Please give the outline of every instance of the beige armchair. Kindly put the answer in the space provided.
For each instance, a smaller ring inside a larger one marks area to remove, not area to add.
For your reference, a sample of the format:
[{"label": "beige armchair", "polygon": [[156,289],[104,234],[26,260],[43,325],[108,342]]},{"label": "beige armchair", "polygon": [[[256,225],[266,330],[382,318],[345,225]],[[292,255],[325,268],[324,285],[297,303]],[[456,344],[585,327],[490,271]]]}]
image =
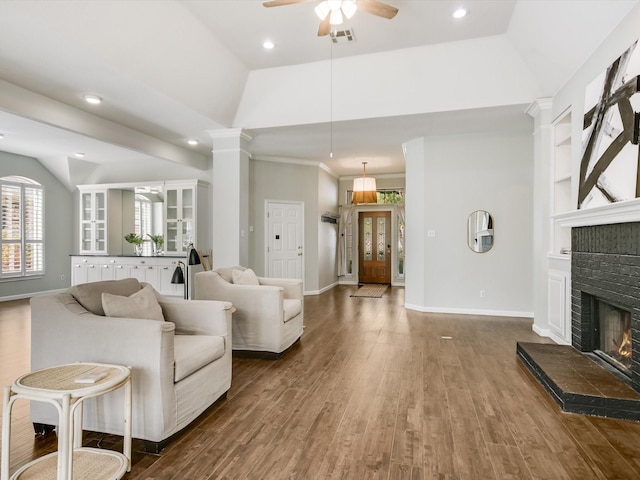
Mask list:
[{"label": "beige armchair", "polygon": [[[132,430],[134,438],[144,439],[147,450],[159,451],[169,437],[189,424],[218,399],[225,395],[231,383],[231,304],[226,302],[189,301],[155,294],[165,321],[136,318],[106,317],[99,300],[103,291],[124,297],[140,291],[142,285],[135,279],[99,282],[73,286],[67,293],[33,297],[31,301],[32,327],[31,350],[31,370],[63,364],[85,361],[132,366],[133,406]],[[116,391],[105,396],[85,401],[83,426],[87,430],[122,435],[122,392]],[[58,425],[58,415],[53,406],[32,401],[31,416],[33,424]]]},{"label": "beige armchair", "polygon": [[237,266],[196,273],[195,278],[195,298],[203,300],[224,300],[232,303],[237,310],[233,315],[232,325],[233,351],[269,352],[275,354],[282,353],[298,340],[303,333],[304,301],[302,280],[292,279],[280,279],[257,277],[259,285],[233,284],[233,270],[245,271],[245,268]]}]

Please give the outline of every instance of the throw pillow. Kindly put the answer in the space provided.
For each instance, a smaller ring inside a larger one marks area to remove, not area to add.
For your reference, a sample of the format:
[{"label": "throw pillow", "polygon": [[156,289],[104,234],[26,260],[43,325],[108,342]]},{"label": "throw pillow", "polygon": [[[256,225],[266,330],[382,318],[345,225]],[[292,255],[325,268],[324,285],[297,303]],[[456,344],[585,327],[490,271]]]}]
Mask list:
[{"label": "throw pillow", "polygon": [[94,314],[104,316],[105,314],[102,305],[102,293],[105,292],[113,295],[128,296],[138,291],[142,288],[139,282],[136,278],[125,278],[127,279],[102,281],[75,285],[69,288],[68,292],[87,310]]},{"label": "throw pillow", "polygon": [[252,269],[247,268],[243,271],[239,270],[233,270],[232,274],[233,276],[233,283],[243,285],[260,285],[260,284],[256,275]]},{"label": "throw pillow", "polygon": [[244,271],[245,269],[244,267],[238,266],[234,266],[230,267],[223,267],[215,269],[215,273],[216,272],[226,281],[230,283],[233,283],[233,271],[236,270]]},{"label": "throw pillow", "polygon": [[106,293],[102,293],[102,305],[107,317],[114,317],[146,319],[164,321],[162,310],[157,299],[153,288],[149,284],[139,291],[127,297],[123,296]]}]

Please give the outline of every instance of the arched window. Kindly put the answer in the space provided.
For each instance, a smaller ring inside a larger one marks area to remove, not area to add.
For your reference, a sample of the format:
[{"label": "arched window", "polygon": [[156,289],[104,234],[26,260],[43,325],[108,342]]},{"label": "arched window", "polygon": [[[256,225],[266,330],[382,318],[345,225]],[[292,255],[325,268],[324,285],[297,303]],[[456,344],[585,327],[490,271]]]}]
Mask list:
[{"label": "arched window", "polygon": [[28,178],[16,176],[0,177],[1,211],[1,228],[0,245],[2,253],[0,279],[5,279],[38,275],[42,275],[44,271],[44,197],[42,185]]}]

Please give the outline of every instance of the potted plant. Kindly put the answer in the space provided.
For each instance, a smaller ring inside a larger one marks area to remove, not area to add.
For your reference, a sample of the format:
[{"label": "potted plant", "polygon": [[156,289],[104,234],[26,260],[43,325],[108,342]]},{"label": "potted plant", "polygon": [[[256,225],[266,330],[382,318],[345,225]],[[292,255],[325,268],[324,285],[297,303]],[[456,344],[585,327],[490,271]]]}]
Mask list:
[{"label": "potted plant", "polygon": [[164,243],[164,239],[162,235],[155,235],[147,234],[147,235],[151,240],[153,244],[154,248],[154,255],[160,255],[164,252],[162,252],[162,247]]},{"label": "potted plant", "polygon": [[133,244],[134,246],[135,254],[139,257],[142,253],[142,247],[143,239],[141,236],[134,233],[128,233],[124,238],[127,242]]}]

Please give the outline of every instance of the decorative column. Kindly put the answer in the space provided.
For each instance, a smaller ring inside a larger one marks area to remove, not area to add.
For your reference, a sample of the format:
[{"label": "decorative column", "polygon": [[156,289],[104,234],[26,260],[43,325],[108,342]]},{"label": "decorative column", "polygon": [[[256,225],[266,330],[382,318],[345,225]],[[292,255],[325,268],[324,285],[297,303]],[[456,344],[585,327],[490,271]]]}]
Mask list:
[{"label": "decorative column", "polygon": [[248,147],[252,138],[241,129],[221,129],[207,132],[213,137],[212,162],[212,234],[213,260],[215,268],[237,265],[248,265],[249,187],[249,156]]},{"label": "decorative column", "polygon": [[548,98],[536,99],[525,112],[534,118],[533,145],[534,158],[533,163],[533,250],[532,254],[533,268],[533,297],[534,319],[533,330],[540,335],[549,336],[548,310],[548,256],[552,232],[550,219],[551,211],[551,186],[552,182],[553,140],[551,120],[552,99]]},{"label": "decorative column", "polygon": [[420,137],[402,144],[406,165],[405,225],[407,225],[405,236],[405,307],[412,310],[425,311],[426,301],[426,255],[425,250],[430,247],[427,230],[425,210],[427,191],[426,187],[424,138]]}]

